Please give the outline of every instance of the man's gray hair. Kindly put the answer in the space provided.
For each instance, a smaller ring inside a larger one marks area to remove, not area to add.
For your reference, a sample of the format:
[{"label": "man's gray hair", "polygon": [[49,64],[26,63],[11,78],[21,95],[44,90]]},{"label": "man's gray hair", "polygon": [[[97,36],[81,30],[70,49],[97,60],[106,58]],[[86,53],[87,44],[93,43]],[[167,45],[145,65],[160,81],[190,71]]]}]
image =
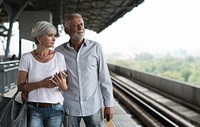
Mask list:
[{"label": "man's gray hair", "polygon": [[65,28],[69,28],[70,19],[73,17],[81,17],[82,19],[82,15],[78,13],[72,13],[66,16],[65,17],[63,21],[63,25]]}]

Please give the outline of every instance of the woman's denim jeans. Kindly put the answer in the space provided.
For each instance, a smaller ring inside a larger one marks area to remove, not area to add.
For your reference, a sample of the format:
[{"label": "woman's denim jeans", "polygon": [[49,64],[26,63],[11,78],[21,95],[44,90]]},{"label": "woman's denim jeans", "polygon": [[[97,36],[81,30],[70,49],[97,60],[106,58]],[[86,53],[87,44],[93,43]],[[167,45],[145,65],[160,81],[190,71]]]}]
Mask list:
[{"label": "woman's denim jeans", "polygon": [[46,108],[41,108],[35,107],[31,105],[29,105],[28,122],[29,120],[28,124],[28,127],[61,127],[63,122],[64,116],[64,109],[63,105],[57,104],[59,105],[53,105],[52,107]]}]

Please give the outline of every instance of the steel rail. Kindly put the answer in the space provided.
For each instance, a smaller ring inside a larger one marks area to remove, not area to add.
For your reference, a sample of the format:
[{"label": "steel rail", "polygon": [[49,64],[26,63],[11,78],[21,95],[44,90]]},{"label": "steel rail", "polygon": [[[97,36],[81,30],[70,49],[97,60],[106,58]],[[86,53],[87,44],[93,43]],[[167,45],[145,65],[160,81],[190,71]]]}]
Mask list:
[{"label": "steel rail", "polygon": [[155,127],[159,126],[170,127],[194,127],[194,125],[190,123],[174,113],[168,110],[164,107],[155,102],[154,102],[149,98],[148,98],[135,90],[129,86],[117,79],[118,78],[111,77],[113,83],[114,89],[114,95],[126,106],[128,110],[138,117],[142,122],[143,123],[147,126]]}]

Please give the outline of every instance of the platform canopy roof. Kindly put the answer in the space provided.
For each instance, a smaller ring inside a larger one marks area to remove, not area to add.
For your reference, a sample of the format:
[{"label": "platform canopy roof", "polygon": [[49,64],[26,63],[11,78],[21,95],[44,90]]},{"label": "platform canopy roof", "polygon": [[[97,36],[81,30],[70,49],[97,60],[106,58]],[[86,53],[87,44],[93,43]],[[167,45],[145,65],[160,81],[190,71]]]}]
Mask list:
[{"label": "platform canopy roof", "polygon": [[143,2],[145,0],[0,0],[0,34],[4,28],[3,27],[3,23],[8,22],[12,19],[16,21],[21,12],[26,11],[51,11],[51,12],[53,16],[53,24],[56,26],[63,23],[62,22],[63,17],[69,13],[74,12],[78,12],[83,15],[85,22],[85,27],[98,33],[102,31],[114,22],[116,21],[128,12]]}]

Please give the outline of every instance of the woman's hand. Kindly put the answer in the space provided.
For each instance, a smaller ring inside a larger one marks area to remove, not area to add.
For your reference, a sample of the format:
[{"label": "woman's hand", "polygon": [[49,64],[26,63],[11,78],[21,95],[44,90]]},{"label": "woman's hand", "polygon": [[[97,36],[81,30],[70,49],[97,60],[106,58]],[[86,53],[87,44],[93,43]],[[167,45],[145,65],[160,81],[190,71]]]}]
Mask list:
[{"label": "woman's hand", "polygon": [[21,95],[21,99],[22,103],[26,103],[25,102],[27,99],[28,93],[26,92],[22,92]]},{"label": "woman's hand", "polygon": [[57,86],[58,85],[54,85],[56,84],[52,82],[52,77],[49,77],[45,78],[45,79],[41,81],[42,87],[49,88],[53,88]]},{"label": "woman's hand", "polygon": [[68,86],[67,85],[67,78],[68,76],[63,72],[58,72],[60,73],[56,73],[52,79],[51,78],[52,83],[56,85],[62,90],[67,90]]}]

